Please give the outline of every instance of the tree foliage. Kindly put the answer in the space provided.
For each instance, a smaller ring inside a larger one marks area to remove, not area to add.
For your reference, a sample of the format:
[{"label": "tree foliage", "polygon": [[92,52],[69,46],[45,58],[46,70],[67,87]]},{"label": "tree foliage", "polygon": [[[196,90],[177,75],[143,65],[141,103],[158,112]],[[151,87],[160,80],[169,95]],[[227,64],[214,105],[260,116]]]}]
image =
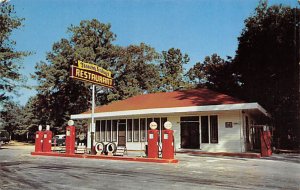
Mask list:
[{"label": "tree foliage", "polygon": [[13,31],[21,26],[24,19],[17,17],[14,10],[14,6],[8,2],[4,1],[5,2],[0,2],[0,24],[1,28],[0,33],[0,102],[2,103],[10,98],[8,93],[16,93],[16,88],[21,85],[21,83],[25,81],[24,77],[20,73],[19,71],[21,67],[20,63],[20,59],[29,54],[28,52],[23,52],[14,50],[14,47],[17,43],[10,38]]},{"label": "tree foliage", "polygon": [[71,26],[68,30],[70,37],[69,39],[63,39],[53,45],[52,51],[47,54],[46,62],[41,62],[37,64],[34,77],[38,82],[37,107],[40,123],[46,123],[61,130],[64,126],[70,115],[81,113],[91,107],[91,95],[90,84],[70,79],[69,74],[70,66],[74,64],[79,60],[95,64],[111,71],[114,79],[114,89],[108,89],[101,87],[96,88],[97,105],[105,104],[111,101],[123,99],[139,94],[149,92],[156,88],[158,75],[156,72],[156,66],[153,64],[158,56],[154,49],[144,44],[136,45],[131,45],[127,47],[120,47],[112,44],[116,36],[110,29],[110,24],[104,24],[95,19],[81,21],[79,26]]},{"label": "tree foliage", "polygon": [[206,87],[213,90],[231,95],[237,96],[240,86],[239,79],[239,75],[234,73],[232,61],[230,57],[226,60],[222,59],[221,57],[216,54],[212,54],[214,55],[204,57],[205,58],[203,62],[204,63],[198,62],[187,72],[187,75],[192,82],[198,86],[202,87]]},{"label": "tree foliage", "polygon": [[234,62],[236,71],[240,73],[242,85],[243,98],[251,102],[253,101],[258,102],[272,114],[274,120],[275,128],[276,142],[282,144],[288,144],[287,141],[289,131],[293,131],[294,136],[299,125],[297,119],[297,104],[299,95],[297,82],[299,75],[299,66],[296,59],[297,57],[295,43],[296,26],[300,21],[295,19],[300,16],[295,14],[295,10],[281,5],[268,6],[266,1],[261,1],[254,14],[245,20],[245,26],[239,39],[239,43]]},{"label": "tree foliage", "polygon": [[3,108],[0,112],[1,118],[1,128],[8,131],[10,134],[11,135],[12,135],[18,132],[18,130],[22,129],[22,107],[16,103],[15,103],[11,101],[7,101],[3,104]]},{"label": "tree foliage", "polygon": [[71,34],[70,39],[61,39],[60,41],[53,44],[52,51],[48,53],[46,58],[47,62],[41,62],[36,65],[36,71],[33,77],[38,81],[38,85],[37,89],[38,93],[37,98],[36,105],[41,124],[48,124],[55,128],[62,129],[71,114],[76,114],[87,110],[90,105],[91,94],[90,85],[82,82],[71,79],[69,75],[70,66],[75,64],[79,60],[96,64],[107,69],[111,59],[110,53],[112,45],[112,41],[115,39],[115,35],[110,30],[111,25],[101,23],[96,20],[86,21],[81,21],[79,26],[72,26],[68,28],[68,32]]},{"label": "tree foliage", "polygon": [[161,85],[160,90],[163,91],[174,91],[186,86],[186,82],[184,79],[184,65],[188,63],[190,59],[188,55],[186,54],[182,54],[181,50],[179,49],[172,48],[167,51],[163,51],[160,65],[161,77]]},{"label": "tree foliage", "polygon": [[159,56],[157,52],[151,47],[143,43],[139,45],[131,45],[124,48],[120,48],[118,56],[118,61],[114,63],[111,67],[114,75],[115,87],[110,93],[108,97],[108,102],[115,100],[119,100],[128,98],[135,95],[152,92],[156,90],[158,86],[159,77],[158,66],[154,63],[158,61]]}]

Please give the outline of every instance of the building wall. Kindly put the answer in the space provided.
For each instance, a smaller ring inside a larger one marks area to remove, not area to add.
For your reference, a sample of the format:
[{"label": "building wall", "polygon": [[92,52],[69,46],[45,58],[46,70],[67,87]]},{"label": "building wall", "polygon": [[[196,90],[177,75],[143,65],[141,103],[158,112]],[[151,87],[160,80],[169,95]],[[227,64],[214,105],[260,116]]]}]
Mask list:
[{"label": "building wall", "polygon": [[[186,115],[182,114],[180,115],[164,116],[171,122],[173,127],[174,133],[175,146],[176,150],[181,150],[180,117],[183,116],[203,116],[218,115],[218,143],[201,143],[201,122],[199,122],[200,142],[200,149],[204,151],[215,152],[245,152],[245,144],[243,126],[243,119],[241,111],[223,111],[221,112],[206,112],[198,113],[191,115]],[[126,146],[128,150],[144,150],[147,142],[126,142]],[[225,125],[226,122],[232,122],[232,128],[226,128]],[[142,118],[153,117],[158,117],[156,116],[145,116]],[[127,117],[130,118],[137,118],[135,117]],[[124,119],[123,117],[119,119]],[[90,140],[87,141],[90,143]]]},{"label": "building wall", "polygon": [[[240,111],[226,111],[228,112],[210,113],[205,113],[197,115],[202,116],[218,115],[218,143],[201,143],[201,124],[199,124],[200,132],[200,149],[204,151],[215,152],[244,152],[245,148],[242,127],[242,117]],[[167,118],[173,125],[175,144],[176,150],[181,150],[181,146],[180,121],[180,116],[171,116]],[[232,122],[232,128],[225,128],[225,122]]]},{"label": "building wall", "polygon": [[[201,137],[200,140],[200,146],[201,150],[205,151],[214,152],[244,152],[244,146],[242,132],[242,119],[241,115],[239,111],[233,111],[229,112],[225,112],[217,114],[218,116],[218,129],[219,139],[218,143],[201,143]],[[232,128],[226,128],[225,126],[225,122],[232,122]]]}]

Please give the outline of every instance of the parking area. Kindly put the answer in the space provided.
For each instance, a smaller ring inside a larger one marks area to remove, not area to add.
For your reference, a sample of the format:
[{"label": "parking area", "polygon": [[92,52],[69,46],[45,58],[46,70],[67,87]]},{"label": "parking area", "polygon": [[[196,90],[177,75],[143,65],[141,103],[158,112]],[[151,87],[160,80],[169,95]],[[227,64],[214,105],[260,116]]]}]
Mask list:
[{"label": "parking area", "polygon": [[224,157],[212,157],[200,155],[178,154],[175,157],[180,160],[178,164],[164,164],[101,160],[70,158],[35,156],[31,156],[30,153],[34,148],[31,146],[11,146],[0,149],[0,189],[294,189],[299,190],[300,186],[300,156],[296,154],[285,154],[275,155],[269,158],[255,159]]}]

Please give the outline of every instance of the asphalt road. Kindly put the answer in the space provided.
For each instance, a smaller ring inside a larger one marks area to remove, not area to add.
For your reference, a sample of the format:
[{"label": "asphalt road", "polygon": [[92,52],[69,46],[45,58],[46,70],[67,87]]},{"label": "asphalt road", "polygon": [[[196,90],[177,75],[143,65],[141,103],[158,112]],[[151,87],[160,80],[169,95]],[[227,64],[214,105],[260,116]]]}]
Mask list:
[{"label": "asphalt road", "polygon": [[291,189],[300,190],[300,155],[276,155],[266,159],[252,159],[221,157],[215,157],[193,156],[185,154],[178,154],[176,155],[180,162],[176,164],[141,163],[137,162],[84,159],[74,158],[47,157],[39,156],[31,156],[29,152],[33,150],[33,147],[3,147],[0,151],[0,189],[90,189],[179,189],[183,190],[194,189]]}]

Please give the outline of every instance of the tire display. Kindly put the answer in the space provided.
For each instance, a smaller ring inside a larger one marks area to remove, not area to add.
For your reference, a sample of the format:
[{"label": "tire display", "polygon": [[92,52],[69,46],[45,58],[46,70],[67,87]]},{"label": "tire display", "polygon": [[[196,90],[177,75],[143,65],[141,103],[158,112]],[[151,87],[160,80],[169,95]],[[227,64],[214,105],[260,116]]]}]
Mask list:
[{"label": "tire display", "polygon": [[97,142],[95,145],[95,151],[98,153],[103,154],[105,151],[105,144],[102,142]]},{"label": "tire display", "polygon": [[117,147],[115,143],[113,142],[109,142],[106,146],[106,152],[109,153],[115,153],[117,149]]}]

